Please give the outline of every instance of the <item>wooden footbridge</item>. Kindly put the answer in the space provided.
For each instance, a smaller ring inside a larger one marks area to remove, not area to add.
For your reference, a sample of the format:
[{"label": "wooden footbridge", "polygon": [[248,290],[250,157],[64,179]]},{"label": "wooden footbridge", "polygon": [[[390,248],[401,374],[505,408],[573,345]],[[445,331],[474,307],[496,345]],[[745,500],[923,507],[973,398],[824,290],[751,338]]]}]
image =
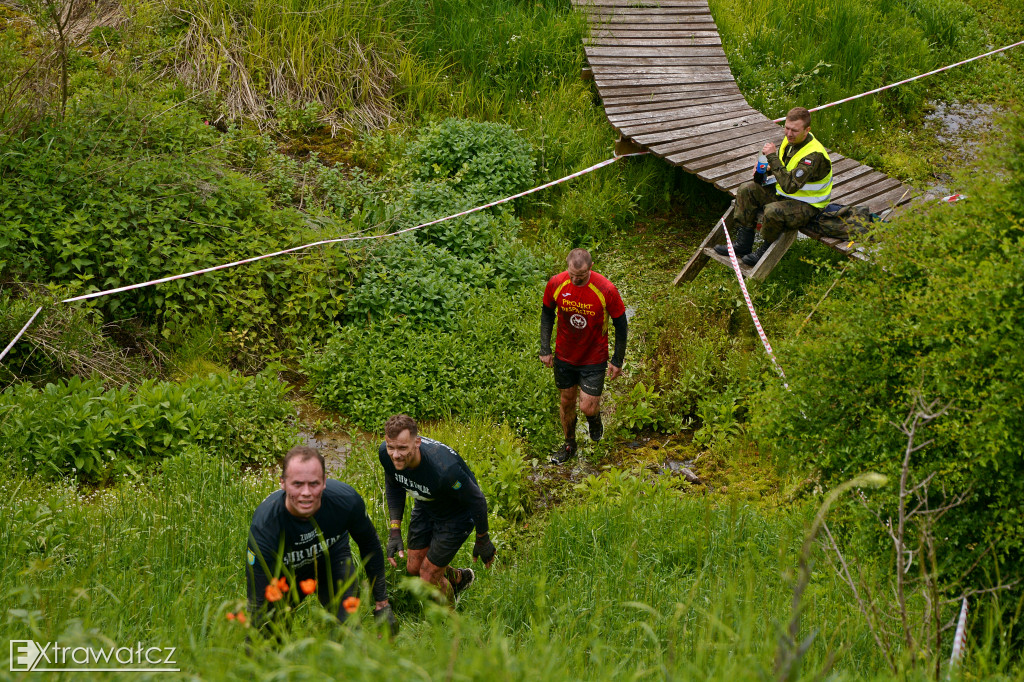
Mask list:
[{"label": "wooden footbridge", "polygon": [[[707,0],[571,0],[576,8],[587,15],[591,31],[584,48],[589,65],[583,76],[594,79],[609,121],[621,135],[617,151],[636,151],[644,149],[735,196],[739,184],[751,178],[754,160],[766,140],[778,143],[784,136],[782,127],[748,105],[733,77]],[[834,180],[832,201],[848,205],[867,205],[877,214],[907,203],[920,192],[865,165],[830,151]],[[725,241],[720,227],[710,233],[674,283],[691,279],[711,258],[728,264],[728,259],[717,255],[711,247]],[[796,231],[784,233],[753,269],[742,264],[746,277],[765,277],[797,237]],[[807,229],[802,232],[848,255],[859,256],[851,241],[826,237]]]}]

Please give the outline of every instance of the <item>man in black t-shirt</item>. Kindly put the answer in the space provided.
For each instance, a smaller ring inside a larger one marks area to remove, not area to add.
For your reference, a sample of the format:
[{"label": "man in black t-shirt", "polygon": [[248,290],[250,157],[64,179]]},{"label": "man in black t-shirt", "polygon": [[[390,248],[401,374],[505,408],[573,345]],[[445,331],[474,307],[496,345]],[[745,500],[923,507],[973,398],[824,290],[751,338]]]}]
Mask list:
[{"label": "man in black t-shirt", "polygon": [[406,415],[394,415],[385,424],[385,441],[379,446],[379,458],[385,473],[385,490],[390,516],[390,536],[387,546],[387,556],[392,566],[398,566],[393,556],[405,557],[401,528],[407,493],[416,500],[409,523],[407,572],[436,586],[453,601],[475,578],[472,568],[453,569],[449,565],[475,526],[476,538],[472,554],[474,561],[479,557],[487,568],[492,564],[496,551],[488,536],[487,504],[472,472],[460,456],[446,444],[418,436],[417,421]]},{"label": "man in black t-shirt", "polygon": [[375,607],[374,614],[378,623],[386,622],[394,633],[397,627],[387,599],[383,553],[378,536],[367,514],[363,499],[350,485],[326,478],[323,456],[314,448],[299,445],[289,451],[282,462],[281,489],[270,494],[257,508],[252,518],[247,549],[247,589],[250,612],[256,625],[262,623],[267,603],[300,599],[315,592],[323,606],[336,609],[338,621],[344,621],[359,592],[349,540],[350,534],[358,546],[371,583]]}]

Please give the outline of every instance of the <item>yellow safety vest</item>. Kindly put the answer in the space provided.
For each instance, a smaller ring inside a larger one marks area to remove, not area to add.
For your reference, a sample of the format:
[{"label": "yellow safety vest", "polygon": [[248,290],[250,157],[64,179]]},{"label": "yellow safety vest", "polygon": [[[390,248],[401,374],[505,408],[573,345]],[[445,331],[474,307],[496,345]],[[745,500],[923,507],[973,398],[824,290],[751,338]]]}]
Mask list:
[{"label": "yellow safety vest", "polygon": [[[785,166],[787,171],[793,172],[801,160],[810,154],[816,152],[823,154],[830,164],[829,172],[826,177],[817,182],[804,184],[802,188],[792,194],[785,192],[778,183],[775,190],[779,196],[793,199],[807,203],[817,208],[824,208],[829,204],[832,188],[832,177],[831,160],[825,147],[812,135],[810,140],[801,148],[797,151]],[[778,155],[781,161],[789,140],[783,139],[778,151]]]}]

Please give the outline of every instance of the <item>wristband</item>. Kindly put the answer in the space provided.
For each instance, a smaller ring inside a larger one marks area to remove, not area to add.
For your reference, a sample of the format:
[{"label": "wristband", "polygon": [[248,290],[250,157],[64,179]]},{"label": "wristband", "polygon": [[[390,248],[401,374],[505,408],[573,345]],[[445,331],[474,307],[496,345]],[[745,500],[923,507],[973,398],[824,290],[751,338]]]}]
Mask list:
[{"label": "wristband", "polygon": [[390,529],[400,529],[401,527],[401,522],[399,521],[391,521],[390,524]]}]

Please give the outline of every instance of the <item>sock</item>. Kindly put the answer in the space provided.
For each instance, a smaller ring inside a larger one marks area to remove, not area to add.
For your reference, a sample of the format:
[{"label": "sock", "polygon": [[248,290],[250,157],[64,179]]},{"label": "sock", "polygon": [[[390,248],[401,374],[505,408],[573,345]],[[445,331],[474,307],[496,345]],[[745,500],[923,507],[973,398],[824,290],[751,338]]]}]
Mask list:
[{"label": "sock", "polygon": [[566,434],[566,443],[576,444],[576,430],[578,421],[578,417],[574,417],[570,428],[568,434]]}]

